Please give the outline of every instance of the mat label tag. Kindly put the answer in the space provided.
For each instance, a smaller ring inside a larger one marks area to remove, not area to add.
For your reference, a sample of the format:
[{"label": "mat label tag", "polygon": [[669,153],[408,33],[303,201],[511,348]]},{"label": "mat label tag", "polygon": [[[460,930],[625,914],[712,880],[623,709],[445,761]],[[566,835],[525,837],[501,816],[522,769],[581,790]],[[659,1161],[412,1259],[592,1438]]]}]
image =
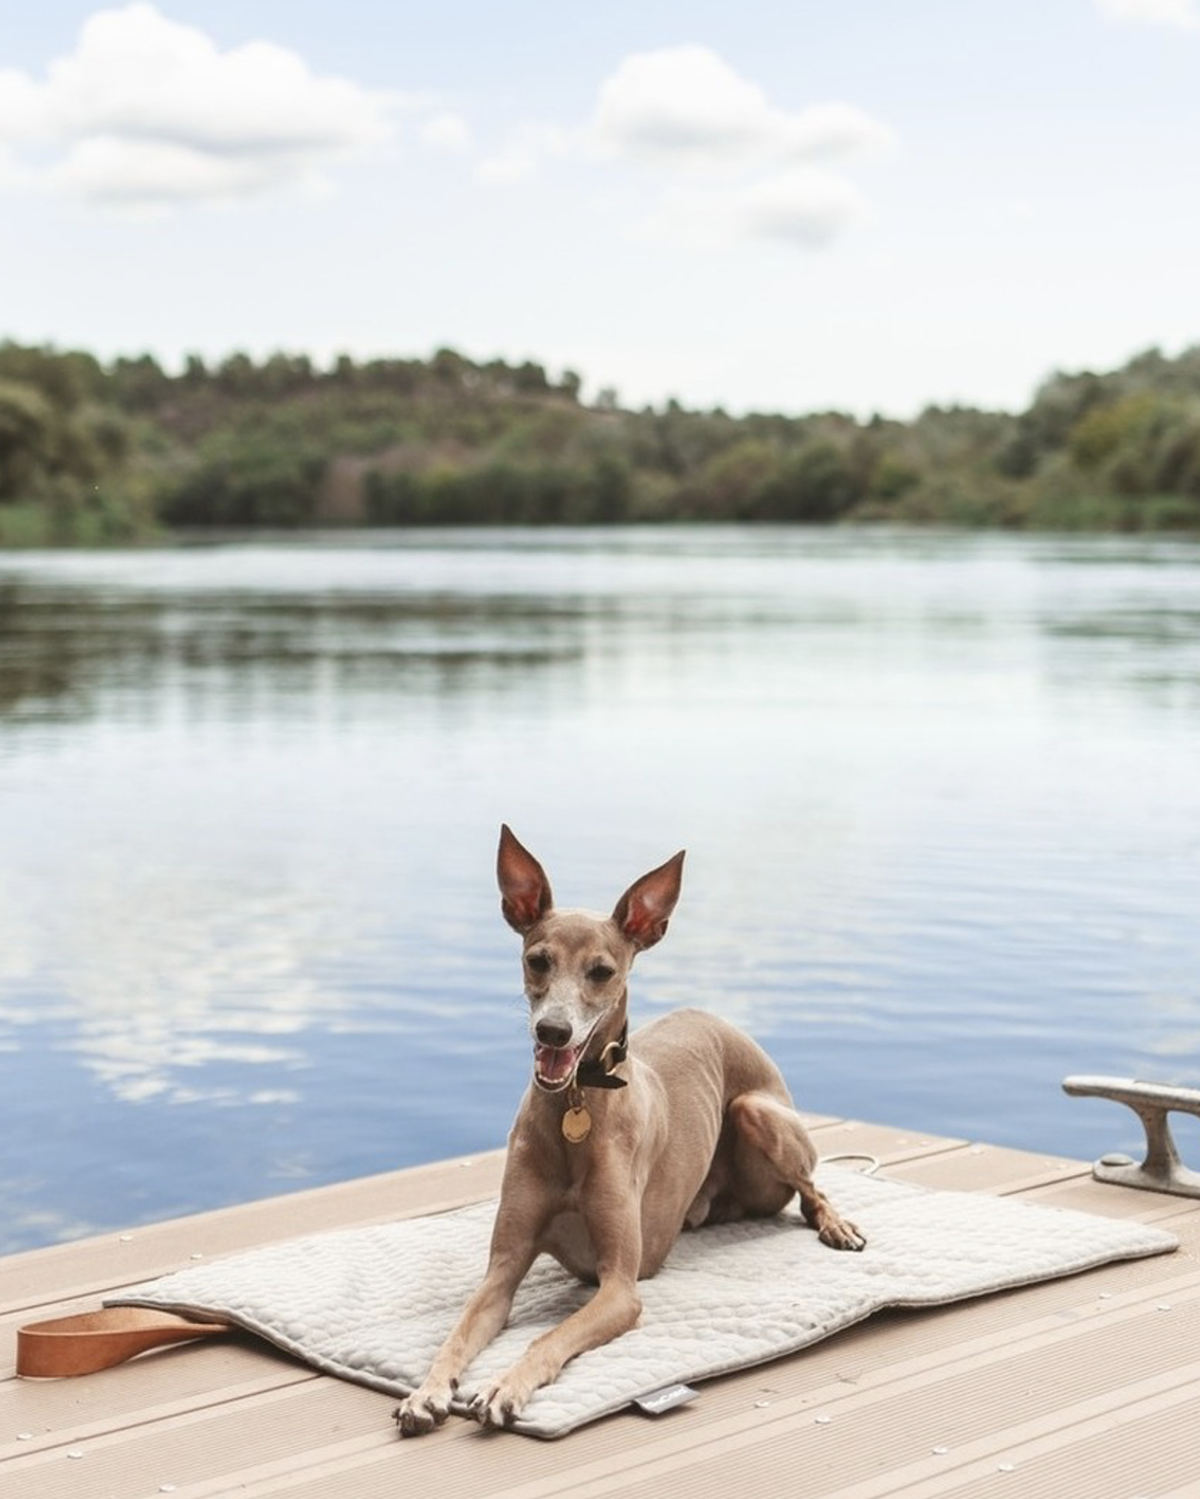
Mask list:
[{"label": "mat label tag", "polygon": [[697,1397],[698,1391],[684,1384],[676,1383],[637,1398],[632,1403],[646,1415],[657,1416],[686,1403]]}]

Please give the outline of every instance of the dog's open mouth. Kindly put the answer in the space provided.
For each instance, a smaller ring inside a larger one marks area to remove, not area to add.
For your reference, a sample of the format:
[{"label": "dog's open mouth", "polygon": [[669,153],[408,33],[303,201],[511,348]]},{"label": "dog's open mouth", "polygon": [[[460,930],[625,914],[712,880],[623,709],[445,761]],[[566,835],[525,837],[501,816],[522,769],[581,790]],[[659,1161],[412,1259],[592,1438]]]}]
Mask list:
[{"label": "dog's open mouth", "polygon": [[576,1047],[556,1048],[535,1042],[534,1053],[534,1079],[539,1086],[548,1091],[559,1091],[569,1086],[574,1077],[584,1050],[583,1046]]}]

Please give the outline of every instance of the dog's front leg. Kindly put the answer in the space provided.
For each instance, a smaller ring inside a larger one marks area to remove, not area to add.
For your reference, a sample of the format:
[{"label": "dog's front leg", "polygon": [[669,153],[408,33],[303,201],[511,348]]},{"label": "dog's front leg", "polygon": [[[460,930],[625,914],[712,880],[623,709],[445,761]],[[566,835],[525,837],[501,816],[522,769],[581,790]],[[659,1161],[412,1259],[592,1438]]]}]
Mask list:
[{"label": "dog's front leg", "polygon": [[564,1365],[577,1355],[612,1340],[636,1325],[642,1308],[634,1277],[612,1275],[605,1279],[590,1302],[552,1330],[534,1341],[514,1366],[474,1398],[469,1413],[487,1427],[510,1427],[538,1388],[554,1382]]},{"label": "dog's front leg", "polygon": [[516,1290],[532,1263],[532,1252],[515,1254],[493,1248],[485,1278],[468,1302],[458,1322],[438,1352],[423,1383],[396,1408],[394,1415],[401,1436],[408,1437],[425,1434],[446,1420],[460,1377],[471,1361],[502,1329],[507,1319]]},{"label": "dog's front leg", "polygon": [[643,1305],[637,1287],[641,1254],[640,1204],[629,1203],[627,1187],[618,1211],[600,1216],[589,1215],[589,1228],[597,1254],[599,1287],[590,1301],[550,1331],[535,1339],[517,1362],[473,1399],[469,1413],[487,1427],[511,1426],[537,1389],[554,1381],[565,1364],[579,1354],[606,1343],[635,1327]]}]

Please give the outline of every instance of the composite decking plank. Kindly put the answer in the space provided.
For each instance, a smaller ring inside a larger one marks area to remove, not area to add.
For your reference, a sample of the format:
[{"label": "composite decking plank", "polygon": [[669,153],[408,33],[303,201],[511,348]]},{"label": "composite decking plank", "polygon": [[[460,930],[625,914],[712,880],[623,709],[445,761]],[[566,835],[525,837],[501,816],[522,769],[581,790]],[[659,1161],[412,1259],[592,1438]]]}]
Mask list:
[{"label": "composite decking plank", "polygon": [[822,1499],[1152,1499],[1195,1499],[1198,1493],[1195,1432],[1200,1425],[1200,1387],[1192,1386],[1130,1406],[1108,1409],[1086,1422],[1070,1424],[1039,1438],[1008,1442],[982,1441],[966,1452],[934,1451],[917,1462],[894,1467],[887,1451],[858,1458],[858,1467],[875,1469],[871,1477],[838,1487],[835,1463],[819,1442],[780,1444],[763,1442],[731,1459],[709,1452],[702,1463],[682,1464],[649,1478],[645,1472],[615,1473],[595,1483],[553,1491],[521,1488],[496,1492],[490,1499],[550,1499],[558,1493],[581,1499],[623,1499],[651,1491],[657,1499],[720,1499],[730,1493],[774,1494],[786,1491]]},{"label": "composite decking plank", "polygon": [[315,1448],[356,1435],[371,1437],[387,1418],[388,1397],[338,1380],[317,1378],[261,1390],[242,1398],[202,1404],[161,1419],[116,1428],[50,1446],[0,1468],[0,1484],[5,1499],[97,1499],[98,1495],[140,1496],[161,1493],[163,1484],[184,1485],[218,1478],[235,1483],[246,1467]]},{"label": "composite decking plank", "polygon": [[1200,1363],[1174,1372],[1169,1376],[1122,1387],[1117,1395],[1060,1407],[1038,1418],[988,1434],[963,1446],[932,1454],[914,1465],[827,1492],[822,1499],[946,1499],[1020,1494],[1021,1499],[1118,1499],[1147,1493],[1188,1473],[1197,1474],[1194,1415],[1200,1408]]},{"label": "composite decking plank", "polygon": [[[218,1344],[173,1347],[141,1357],[96,1376],[56,1380],[9,1379],[0,1385],[0,1475],[6,1462],[29,1457],[33,1452],[132,1426],[146,1427],[208,1404],[239,1400],[281,1387],[321,1379],[319,1372],[258,1340],[244,1339]],[[18,1445],[15,1433],[26,1434]]]},{"label": "composite decking plank", "polygon": [[[1156,1489],[1154,1499],[1196,1499],[1197,1488],[1195,1478],[1185,1479],[1184,1484],[1180,1487],[1168,1490]],[[1193,1428],[1200,1426],[1200,1408],[1194,1413],[1192,1422]],[[1190,1465],[1190,1472],[1195,1473],[1194,1460]]]},{"label": "composite decking plank", "polygon": [[[1111,1411],[1008,1450],[1000,1461],[992,1453],[959,1474],[954,1482],[931,1478],[902,1488],[890,1484],[878,1491],[880,1499],[1013,1499],[1014,1489],[1022,1499],[1145,1499],[1172,1499],[1161,1487],[1169,1483],[1175,1499],[1195,1499],[1200,1492],[1195,1433],[1200,1427],[1200,1386]],[[852,1499],[846,1494],[826,1499]]]},{"label": "composite decking plank", "polygon": [[1088,1172],[1067,1181],[1044,1183],[1020,1194],[1032,1203],[1059,1206],[1116,1218],[1146,1223],[1171,1229],[1173,1220],[1183,1220],[1200,1215],[1200,1204],[1193,1200],[1174,1195],[1116,1186],[1098,1181]]},{"label": "composite decking plank", "polygon": [[1079,1161],[1010,1148],[972,1143],[957,1151],[924,1154],[907,1163],[898,1163],[888,1172],[907,1181],[937,1190],[983,1192],[995,1195],[1014,1195],[1030,1189],[1088,1174],[1091,1168]]}]

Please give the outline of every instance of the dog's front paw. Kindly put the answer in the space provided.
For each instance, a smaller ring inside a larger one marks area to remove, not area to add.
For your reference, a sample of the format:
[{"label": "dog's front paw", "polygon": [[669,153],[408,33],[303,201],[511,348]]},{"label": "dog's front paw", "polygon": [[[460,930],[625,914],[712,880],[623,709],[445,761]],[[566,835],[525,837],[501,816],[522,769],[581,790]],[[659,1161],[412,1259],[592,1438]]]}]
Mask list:
[{"label": "dog's front paw", "polygon": [[444,1423],[449,1413],[453,1391],[452,1387],[432,1387],[422,1386],[399,1405],[393,1413],[401,1437],[411,1437],[425,1434]]},{"label": "dog's front paw", "polygon": [[867,1240],[855,1224],[832,1213],[822,1223],[818,1230],[818,1238],[826,1245],[837,1250],[859,1252],[866,1247]]},{"label": "dog's front paw", "polygon": [[468,1407],[468,1415],[479,1422],[485,1429],[494,1430],[506,1429],[512,1426],[530,1397],[533,1391],[524,1389],[507,1377],[477,1393]]}]

